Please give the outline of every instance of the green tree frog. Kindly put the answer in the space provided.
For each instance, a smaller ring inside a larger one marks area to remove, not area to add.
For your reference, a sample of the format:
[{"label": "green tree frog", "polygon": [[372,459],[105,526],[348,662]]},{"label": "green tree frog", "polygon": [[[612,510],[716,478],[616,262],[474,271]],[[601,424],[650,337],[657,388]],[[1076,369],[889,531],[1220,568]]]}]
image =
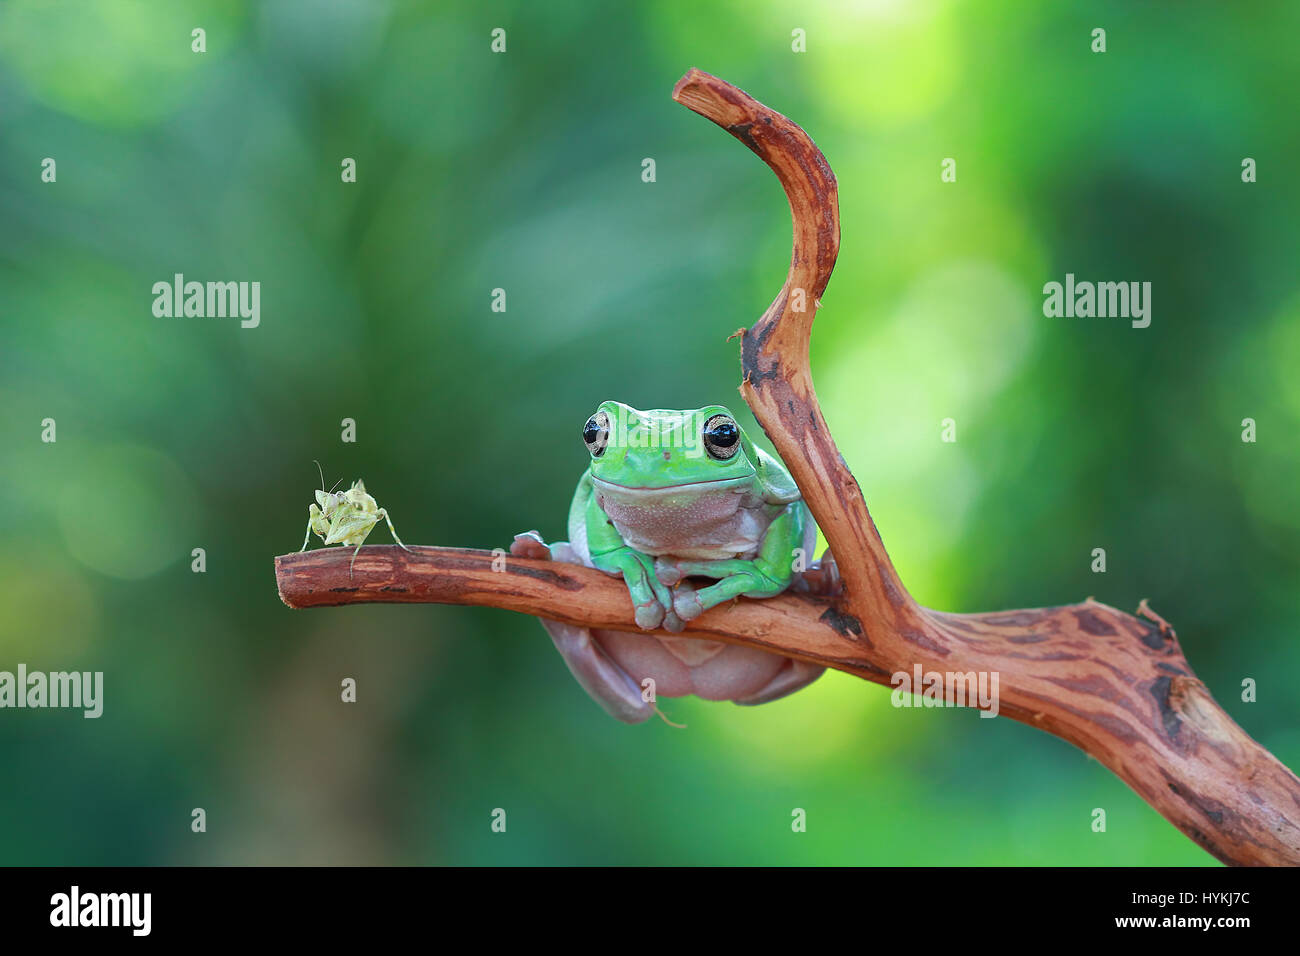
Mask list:
[{"label": "green tree frog", "polygon": [[[580,563],[625,580],[639,628],[677,630],[709,608],[739,596],[762,598],[780,594],[795,582],[815,544],[816,526],[783,462],[754,445],[727,408],[717,404],[694,410],[639,410],[607,400],[586,421],[581,434],[591,459],[576,488],[568,518],[569,541],[546,546],[535,531],[517,536],[511,553]],[[763,703],[789,694],[816,680],[824,668],[754,649],[711,641],[582,628],[543,619],[545,627],[576,680],[613,717],[633,724],[655,714],[654,698],[691,695],[749,705]]]}]

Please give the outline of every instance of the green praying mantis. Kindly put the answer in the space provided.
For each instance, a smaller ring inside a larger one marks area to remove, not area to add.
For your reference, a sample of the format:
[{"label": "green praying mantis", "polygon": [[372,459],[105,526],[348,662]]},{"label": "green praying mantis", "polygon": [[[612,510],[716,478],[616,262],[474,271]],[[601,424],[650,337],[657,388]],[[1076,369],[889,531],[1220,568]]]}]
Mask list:
[{"label": "green praying mantis", "polygon": [[309,506],[309,518],[301,552],[306,550],[312,533],[316,533],[326,546],[339,545],[356,547],[349,566],[350,578],[356,556],[369,534],[381,518],[386,522],[395,542],[406,551],[412,551],[399,538],[388,514],[366,490],[363,482],[359,477],[348,490],[343,492],[325,491],[323,475],[321,470],[321,489],[315,492],[316,503]]}]

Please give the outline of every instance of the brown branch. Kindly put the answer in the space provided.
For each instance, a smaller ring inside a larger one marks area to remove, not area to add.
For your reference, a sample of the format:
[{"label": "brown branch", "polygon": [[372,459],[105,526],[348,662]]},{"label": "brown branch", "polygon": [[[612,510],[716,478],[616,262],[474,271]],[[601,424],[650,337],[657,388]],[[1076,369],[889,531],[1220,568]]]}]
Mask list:
[{"label": "brown branch", "polygon": [[[395,546],[362,547],[349,576],[352,549],[321,549],[276,557],[276,574],[282,600],[293,609],[366,603],[433,603],[498,607],[586,627],[639,632],[625,587],[620,580],[583,566],[478,550],[413,546],[411,554]],[[885,683],[889,677],[864,657],[860,639],[850,631],[826,626],[836,613],[833,600],[789,593],[762,601],[739,601],[711,610],[680,635],[663,630],[643,632],[671,636],[694,636],[750,646],[830,666]]]},{"label": "brown branch", "polygon": [[[708,611],[680,635],[727,641],[818,663],[887,685],[896,673],[939,674],[943,699],[960,703],[963,675],[997,674],[999,713],[1055,734],[1097,758],[1182,831],[1225,863],[1300,865],[1300,780],[1233,722],[1194,675],[1170,626],[1158,626],[1094,601],[1062,607],[961,615],[929,611],[915,602],[896,574],[853,476],[839,454],[816,400],[807,359],[812,319],[834,264],[839,236],[836,182],[821,153],[799,127],[718,78],[692,69],[674,88],[673,98],[730,131],[774,170],[789,197],[794,225],[794,251],[785,287],[742,341],[742,393],[792,473],[837,558],[845,589],[836,599],[790,594],[760,601],[742,600]],[[591,627],[635,630],[631,606],[622,583],[588,568],[461,549],[373,547],[362,549],[349,578],[350,549],[286,555],[275,559],[281,596],[292,608],[370,602],[428,602],[495,606]]]}]

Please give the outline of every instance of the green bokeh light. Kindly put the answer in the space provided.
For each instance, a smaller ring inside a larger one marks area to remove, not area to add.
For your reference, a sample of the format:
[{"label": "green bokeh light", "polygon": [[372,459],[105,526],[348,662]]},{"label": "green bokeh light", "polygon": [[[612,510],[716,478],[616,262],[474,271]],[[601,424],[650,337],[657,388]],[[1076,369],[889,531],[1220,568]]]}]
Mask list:
[{"label": "green bokeh light", "polygon": [[[577,428],[602,399],[649,407],[739,406],[735,328],[752,323],[775,294],[789,261],[789,213],[771,174],[726,135],[669,101],[672,84],[691,65],[722,75],[807,128],[839,179],[844,244],[811,344],[820,401],[905,581],[927,605],[976,611],[1096,598],[1129,609],[1144,597],[1174,622],[1199,675],[1246,730],[1296,767],[1300,532],[1297,238],[1295,4],[1236,9],[939,2],[550,4],[8,2],[0,7],[0,299],[6,339],[0,360],[8,516],[0,528],[0,666],[103,669],[106,716],[0,712],[0,863],[603,863],[1208,864],[1214,862],[1100,767],[1066,744],[1001,718],[891,707],[887,691],[838,674],[761,709],[671,700],[664,709],[689,729],[614,724],[580,692],[536,622],[500,611],[412,606],[288,612],[273,590],[271,556],[298,549],[320,458],[329,479],[364,477],[409,542],[497,548],[530,527],[558,539],[583,456]],[[1042,284],[1065,275],[1154,282],[1153,327],[1042,316]],[[153,317],[151,285],[179,271],[192,279],[261,281],[263,322]],[[1089,52],[1089,30],[1107,25],[1109,53]],[[508,836],[489,832],[492,808],[509,810]],[[358,704],[338,702],[342,677],[358,679]],[[189,832],[194,806],[209,809],[209,834]],[[1109,573],[1089,573],[1090,552],[1107,548]],[[488,51],[495,26],[508,29],[508,54]],[[1259,161],[1259,182],[1240,182],[1244,156]],[[808,833],[790,832],[793,807],[808,810]],[[339,441],[342,418],[358,421],[358,443]],[[1240,442],[1242,418],[1257,420],[1259,442]],[[358,182],[340,182],[342,158],[357,159]],[[58,420],[58,442],[39,441],[43,418]],[[957,183],[939,181],[943,158],[957,159]],[[1108,809],[1108,832],[1091,832],[1093,808]],[[207,573],[190,573],[193,547],[207,551]],[[206,28],[208,53],[190,52],[195,26]],[[58,160],[57,183],[40,181],[43,158]],[[1258,702],[1240,701],[1244,678],[1259,681]],[[506,313],[488,308],[495,287],[508,290]],[[806,30],[808,53],[791,52],[792,29]],[[952,417],[959,441],[940,442],[941,420]],[[656,183],[641,182],[643,158],[656,159]]]}]

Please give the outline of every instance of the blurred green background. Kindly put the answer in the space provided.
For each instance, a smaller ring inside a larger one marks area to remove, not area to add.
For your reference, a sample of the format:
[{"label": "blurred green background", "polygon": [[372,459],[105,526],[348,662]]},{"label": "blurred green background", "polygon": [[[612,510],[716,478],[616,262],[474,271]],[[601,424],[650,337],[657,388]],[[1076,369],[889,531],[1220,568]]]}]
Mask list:
[{"label": "blurred green background", "polygon": [[[1131,611],[1143,596],[1175,625],[1193,665],[1228,712],[1290,767],[1299,767],[1300,345],[1297,6],[998,2],[438,2],[6,2],[0,5],[0,383],[6,516],[0,527],[0,669],[104,670],[106,712],[0,711],[0,862],[33,864],[320,863],[1214,864],[1213,860],[1080,751],[1017,723],[954,710],[892,709],[886,689],[833,673],[794,697],[756,709],[681,699],[664,709],[689,730],[613,722],[577,687],[536,621],[492,609],[368,606],[292,613],[277,600],[271,557],[299,548],[320,458],[329,482],[363,476],[407,542],[494,548],[526,528],[562,539],[569,496],[586,459],[578,430],[603,398],[645,407],[737,406],[738,348],[724,336],[759,316],[784,279],[791,239],[787,205],[771,172],[725,133],[668,99],[674,81],[692,65],[725,77],[807,128],[840,179],[843,246],[811,343],[820,402],[907,585],[929,607],[971,612],[1096,598]],[[1152,281],[1153,323],[1043,317],[1041,286],[1069,272],[1082,279]],[[151,286],[179,272],[192,279],[261,281],[261,321],[154,317]],[[339,702],[342,678],[358,679],[359,702]],[[942,158],[957,159],[958,182],[940,183]],[[791,808],[807,810],[808,833],[791,833]],[[191,548],[206,548],[207,573],[190,572]],[[207,810],[208,832],[190,832],[191,808]],[[340,182],[342,158],[356,158],[358,182]],[[1258,161],[1258,183],[1241,182],[1242,158]],[[940,442],[941,419],[956,419],[958,442]],[[507,53],[489,51],[494,27],[507,29]],[[1108,53],[1089,50],[1096,26],[1107,28]],[[489,831],[495,807],[507,809],[507,834]],[[1107,574],[1089,571],[1094,547],[1108,553]],[[1258,681],[1258,703],[1241,702],[1242,679]],[[1258,443],[1240,441],[1244,417],[1257,420]],[[191,53],[192,28],[206,29],[207,53]],[[357,421],[356,444],[340,441],[342,418]],[[43,158],[57,160],[57,183],[40,181]],[[1108,811],[1107,833],[1090,830],[1094,807]],[[45,417],[57,420],[57,443],[39,440]],[[807,53],[791,52],[792,29],[806,30]],[[656,159],[657,182],[641,181],[643,158]]]}]

